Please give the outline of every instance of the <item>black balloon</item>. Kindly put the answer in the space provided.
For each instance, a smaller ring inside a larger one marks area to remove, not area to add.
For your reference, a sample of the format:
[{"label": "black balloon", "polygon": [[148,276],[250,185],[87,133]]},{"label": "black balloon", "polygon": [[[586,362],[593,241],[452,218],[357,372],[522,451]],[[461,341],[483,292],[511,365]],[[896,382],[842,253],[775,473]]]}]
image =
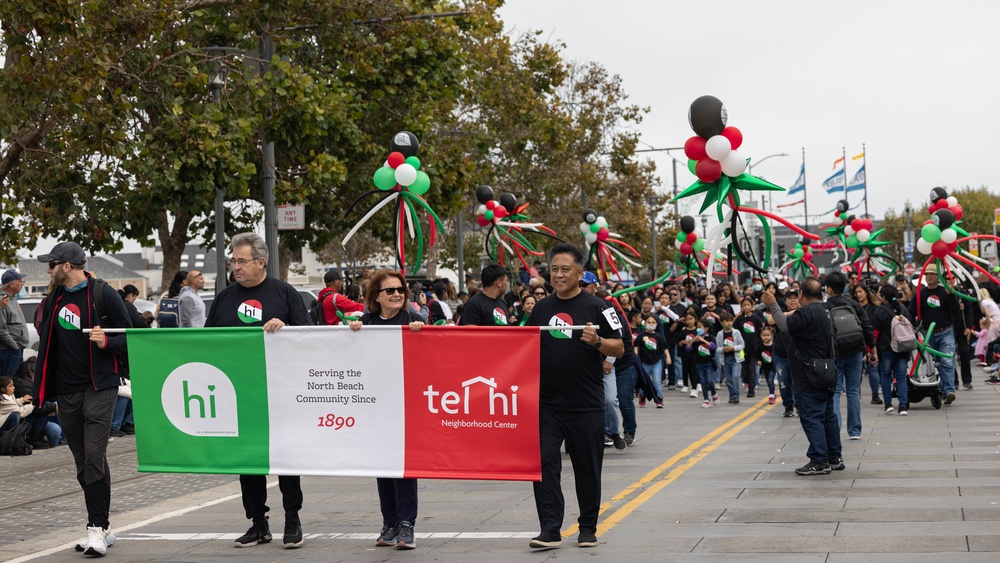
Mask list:
[{"label": "black balloon", "polygon": [[589,224],[594,224],[598,218],[598,214],[595,210],[591,209],[586,209],[583,216],[585,222]]},{"label": "black balloon", "polygon": [[691,105],[689,111],[689,123],[693,131],[702,138],[707,139],[722,132],[726,125],[728,117],[726,108],[719,99],[709,95],[698,97]]},{"label": "black balloon", "polygon": [[399,152],[407,157],[416,155],[419,149],[419,141],[413,133],[406,131],[401,131],[394,135],[390,145],[390,152]]},{"label": "black balloon", "polygon": [[686,233],[691,233],[696,229],[694,217],[690,216],[684,216],[681,220],[680,225],[682,231]]},{"label": "black balloon", "polygon": [[847,200],[840,200],[837,204],[836,209],[840,212],[844,212],[848,211],[849,207],[849,204]]},{"label": "black balloon", "polygon": [[504,207],[509,214],[513,214],[517,206],[517,199],[515,195],[510,193],[505,193],[500,196],[499,200],[500,204]]},{"label": "black balloon", "polygon": [[486,203],[494,198],[494,194],[493,190],[490,186],[486,185],[481,185],[476,188],[476,192],[475,192],[477,201],[482,204],[486,204]]},{"label": "black balloon", "polygon": [[931,190],[930,195],[930,199],[931,203],[935,203],[941,199],[947,199],[948,195],[946,189],[942,187],[936,187]]},{"label": "black balloon", "polygon": [[949,228],[955,223],[955,215],[948,209],[940,209],[934,213],[932,219],[935,225],[936,225],[942,230]]},{"label": "black balloon", "polygon": [[846,221],[849,226],[856,218],[856,216],[855,215],[851,215],[847,217]]}]

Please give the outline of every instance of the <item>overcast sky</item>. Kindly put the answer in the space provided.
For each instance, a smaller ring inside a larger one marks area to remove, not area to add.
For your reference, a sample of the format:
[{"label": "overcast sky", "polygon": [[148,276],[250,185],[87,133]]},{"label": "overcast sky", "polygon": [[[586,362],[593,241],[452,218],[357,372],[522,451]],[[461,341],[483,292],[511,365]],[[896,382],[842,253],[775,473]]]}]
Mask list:
[{"label": "overcast sky", "polygon": [[[899,212],[908,197],[915,205],[926,204],[932,186],[1000,188],[1000,168],[996,163],[998,111],[997,103],[1000,3],[989,1],[778,1],[702,0],[697,2],[564,0],[509,0],[500,13],[510,34],[539,28],[548,42],[565,43],[564,58],[575,61],[595,61],[622,78],[629,101],[651,110],[639,128],[642,142],[655,147],[679,147],[693,134],[686,120],[690,103],[701,94],[715,95],[727,106],[730,124],[744,132],[743,154],[754,162],[778,152],[791,155],[763,161],[752,173],[788,188],[797,179],[804,149],[810,215],[831,210],[839,198],[820,189],[846,146],[849,179],[862,162],[851,160],[866,144],[869,212],[879,218],[891,207]],[[662,190],[672,190],[670,157],[647,153],[657,164]],[[681,191],[697,179],[687,171],[684,154],[679,150],[678,182]],[[801,196],[776,196],[775,204],[800,200]],[[850,193],[851,206],[861,202],[862,192]],[[787,214],[802,213],[799,205]]]}]

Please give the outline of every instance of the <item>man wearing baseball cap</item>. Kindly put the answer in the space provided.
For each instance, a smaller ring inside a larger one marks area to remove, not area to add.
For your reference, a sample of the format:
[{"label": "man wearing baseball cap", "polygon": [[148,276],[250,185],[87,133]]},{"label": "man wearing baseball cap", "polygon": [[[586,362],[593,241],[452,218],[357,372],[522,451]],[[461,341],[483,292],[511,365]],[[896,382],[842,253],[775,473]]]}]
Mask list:
[{"label": "man wearing baseball cap", "polygon": [[594,273],[588,270],[583,273],[580,283],[580,287],[585,291],[593,295],[596,293],[598,286],[598,278]]},{"label": "man wearing baseball cap", "polygon": [[68,241],[57,244],[50,253],[39,256],[39,261],[47,263],[53,289],[41,306],[43,311],[39,332],[39,348],[36,365],[34,403],[40,405],[47,401],[58,401],[60,423],[76,465],[77,478],[84,492],[88,514],[87,537],[76,549],[90,555],[103,556],[116,539],[110,530],[111,478],[106,453],[120,379],[116,354],[126,354],[126,335],[105,333],[103,327],[126,328],[132,327],[124,302],[113,288],[85,272],[86,255],[78,243]]},{"label": "man wearing baseball cap", "polygon": [[24,285],[23,279],[27,276],[12,268],[4,271],[0,280],[2,287],[0,307],[0,376],[12,377],[23,361],[23,351],[29,344],[25,319],[17,298]]},{"label": "man wearing baseball cap", "polygon": [[344,296],[342,292],[343,282],[340,272],[336,269],[330,269],[324,275],[325,288],[320,291],[317,299],[321,304],[323,316],[323,322],[327,325],[340,325],[341,321],[337,312],[339,311],[346,316],[359,316],[364,313],[365,307],[363,303],[358,303]]},{"label": "man wearing baseball cap", "polygon": [[953,330],[952,319],[956,313],[960,316],[958,299],[950,290],[939,284],[939,273],[936,263],[928,264],[924,272],[925,287],[919,289],[919,300],[915,298],[909,302],[909,311],[913,317],[918,319],[923,329],[927,330],[933,322],[934,330],[926,334],[926,346],[940,352],[944,355],[937,355],[933,358],[937,363],[945,405],[950,405],[955,399],[955,364],[954,353],[956,349],[955,335]]}]

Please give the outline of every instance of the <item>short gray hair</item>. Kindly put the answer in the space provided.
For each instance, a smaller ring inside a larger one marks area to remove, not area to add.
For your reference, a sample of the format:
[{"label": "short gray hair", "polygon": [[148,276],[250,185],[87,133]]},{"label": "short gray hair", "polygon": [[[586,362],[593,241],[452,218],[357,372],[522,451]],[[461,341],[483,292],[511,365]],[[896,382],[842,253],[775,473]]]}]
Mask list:
[{"label": "short gray hair", "polygon": [[269,253],[264,239],[257,234],[250,232],[236,234],[232,239],[231,245],[234,250],[238,247],[249,246],[251,249],[253,259],[256,260],[263,258],[265,263],[268,264]]}]

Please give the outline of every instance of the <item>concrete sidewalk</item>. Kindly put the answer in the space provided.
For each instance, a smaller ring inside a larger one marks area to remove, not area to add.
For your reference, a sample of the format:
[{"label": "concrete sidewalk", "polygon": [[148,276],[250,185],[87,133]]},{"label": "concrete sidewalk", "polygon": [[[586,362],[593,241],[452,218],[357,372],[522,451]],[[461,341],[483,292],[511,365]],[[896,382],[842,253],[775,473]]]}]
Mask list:
[{"label": "concrete sidewalk", "polygon": [[[302,515],[306,542],[301,550],[283,550],[279,539],[283,526],[278,488],[271,489],[271,527],[276,539],[269,545],[234,550],[232,540],[246,530],[235,476],[161,475],[145,482],[143,494],[150,495],[161,485],[177,492],[170,498],[137,505],[127,482],[115,488],[114,505],[133,502],[135,509],[111,515],[120,539],[108,557],[132,561],[272,561],[286,559],[314,561],[541,561],[564,558],[610,561],[790,561],[996,561],[1000,541],[1000,387],[983,384],[980,370],[976,370],[974,391],[959,391],[956,403],[935,411],[927,401],[912,405],[907,417],[883,413],[881,405],[862,404],[863,439],[844,442],[846,470],[815,477],[796,477],[792,470],[805,463],[806,444],[797,418],[781,418],[782,405],[768,406],[765,399],[743,399],[740,404],[701,409],[700,401],[674,391],[666,392],[666,409],[640,408],[636,446],[623,451],[606,449],[602,521],[598,548],[577,549],[575,534],[565,538],[562,549],[537,552],[526,545],[538,530],[530,483],[421,480],[416,550],[404,552],[373,546],[381,522],[374,479],[303,478],[306,502]],[[83,536],[83,522],[25,536],[7,509],[0,509],[1,560],[43,554],[41,561],[79,560],[68,543]],[[564,457],[564,490],[567,502],[565,529],[571,533],[577,511],[569,459]],[[65,447],[27,462],[17,475],[31,474],[27,466],[50,454],[66,458],[61,474],[73,472]],[[81,494],[68,492],[63,496],[78,507],[77,519],[85,518]],[[32,506],[30,518],[46,519],[45,503]],[[26,458],[15,458],[2,463],[22,463]]]}]

